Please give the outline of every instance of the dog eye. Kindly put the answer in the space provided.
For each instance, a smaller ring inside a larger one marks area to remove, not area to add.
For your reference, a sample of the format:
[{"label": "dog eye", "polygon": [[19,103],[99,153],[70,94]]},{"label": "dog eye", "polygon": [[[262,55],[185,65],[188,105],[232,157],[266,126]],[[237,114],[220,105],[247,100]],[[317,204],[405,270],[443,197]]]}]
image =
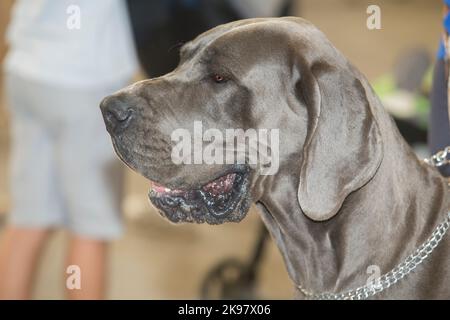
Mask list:
[{"label": "dog eye", "polygon": [[221,83],[225,82],[225,78],[222,75],[218,74],[214,74],[213,76],[213,80],[217,83]]}]

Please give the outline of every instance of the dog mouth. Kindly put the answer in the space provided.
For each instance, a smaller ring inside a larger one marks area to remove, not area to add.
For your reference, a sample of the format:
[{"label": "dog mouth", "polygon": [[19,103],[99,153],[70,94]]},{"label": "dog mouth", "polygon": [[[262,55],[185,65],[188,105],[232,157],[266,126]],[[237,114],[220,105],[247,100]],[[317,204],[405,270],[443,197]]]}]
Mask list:
[{"label": "dog mouth", "polygon": [[197,188],[189,189],[171,189],[159,184],[153,182],[149,194],[149,198],[163,216],[176,223],[181,222],[190,222],[216,224],[227,222],[238,222],[244,217],[247,209],[248,176],[247,172],[230,172],[219,177]]}]

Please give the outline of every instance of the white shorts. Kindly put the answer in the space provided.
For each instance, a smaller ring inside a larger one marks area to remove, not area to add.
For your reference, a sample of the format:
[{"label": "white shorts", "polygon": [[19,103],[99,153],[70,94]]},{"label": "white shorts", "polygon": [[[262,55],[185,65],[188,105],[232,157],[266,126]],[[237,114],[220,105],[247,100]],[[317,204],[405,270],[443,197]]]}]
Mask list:
[{"label": "white shorts", "polygon": [[102,119],[99,104],[104,97],[126,85],[126,81],[107,88],[83,89],[65,89],[25,79],[8,72],[5,76],[6,93],[11,119],[11,130],[10,188],[12,199],[11,223],[16,226],[45,228],[58,227],[66,227],[77,235],[107,240],[118,237],[122,230],[122,221],[120,211],[120,202],[123,170],[114,153]]}]

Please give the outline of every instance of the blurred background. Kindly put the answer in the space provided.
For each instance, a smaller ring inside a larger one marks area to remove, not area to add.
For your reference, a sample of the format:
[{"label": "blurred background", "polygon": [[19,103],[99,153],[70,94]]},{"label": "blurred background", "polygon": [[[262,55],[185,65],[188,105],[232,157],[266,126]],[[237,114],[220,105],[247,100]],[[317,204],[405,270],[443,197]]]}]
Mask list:
[{"label": "blurred background", "polygon": [[[430,69],[434,60],[442,28],[442,0],[299,0],[292,3],[285,13],[306,18],[320,28],[343,54],[366,75],[384,100],[387,107],[397,118],[400,127],[419,153],[427,155],[425,144],[428,106],[427,93],[429,89]],[[160,218],[147,199],[148,184],[145,180],[125,167],[126,176],[122,205],[126,223],[126,235],[113,243],[110,259],[108,299],[188,299],[201,297],[201,287],[210,271],[225,259],[233,258],[245,264],[251,259],[260,233],[260,220],[254,208],[242,223],[217,226],[199,225],[173,225]],[[33,297],[39,299],[60,299],[64,298],[63,281],[63,257],[67,241],[66,232],[58,231],[51,239],[40,262]],[[256,268],[255,293],[259,298],[292,298],[293,291],[280,255],[270,238],[264,248]],[[0,235],[10,206],[10,199],[7,181],[8,174],[9,125],[4,96],[0,90]],[[190,39],[169,37],[163,27],[153,43],[158,46],[157,53],[137,43],[144,67],[136,79],[145,78],[145,71],[154,75],[165,71],[174,63],[161,58],[178,42]],[[0,65],[7,49],[4,38],[13,0],[0,0]],[[376,3],[381,9],[382,30],[369,30],[366,26],[367,6]],[[140,10],[137,2],[129,8],[145,23],[145,11]],[[195,25],[197,21],[178,21],[172,23]],[[216,281],[216,286],[221,287],[220,279]],[[198,25],[198,32],[202,31],[203,25]],[[240,273],[238,268],[228,272]],[[239,276],[228,274],[230,278]]]}]

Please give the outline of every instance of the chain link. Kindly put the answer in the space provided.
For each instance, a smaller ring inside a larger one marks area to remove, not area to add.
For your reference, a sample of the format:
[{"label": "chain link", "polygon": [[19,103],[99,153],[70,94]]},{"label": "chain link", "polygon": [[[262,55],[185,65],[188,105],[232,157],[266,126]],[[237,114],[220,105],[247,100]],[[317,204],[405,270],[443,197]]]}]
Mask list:
[{"label": "chain link", "polygon": [[447,146],[446,148],[438,152],[429,158],[424,159],[424,162],[430,165],[437,167],[439,167],[450,164],[450,159],[448,158],[450,155],[450,146]]},{"label": "chain link", "polygon": [[[448,230],[450,226],[450,211],[448,211],[445,220],[437,226],[430,237],[401,263],[389,272],[374,280],[369,284],[341,293],[327,293],[315,294],[298,285],[297,288],[305,295],[307,299],[320,300],[363,300],[373,296],[392,286],[405,277],[418,267],[422,262],[428,258],[441,241]],[[450,164],[450,159],[446,159],[450,153],[450,145],[444,149],[431,157],[423,160],[428,164],[438,167]]]}]

